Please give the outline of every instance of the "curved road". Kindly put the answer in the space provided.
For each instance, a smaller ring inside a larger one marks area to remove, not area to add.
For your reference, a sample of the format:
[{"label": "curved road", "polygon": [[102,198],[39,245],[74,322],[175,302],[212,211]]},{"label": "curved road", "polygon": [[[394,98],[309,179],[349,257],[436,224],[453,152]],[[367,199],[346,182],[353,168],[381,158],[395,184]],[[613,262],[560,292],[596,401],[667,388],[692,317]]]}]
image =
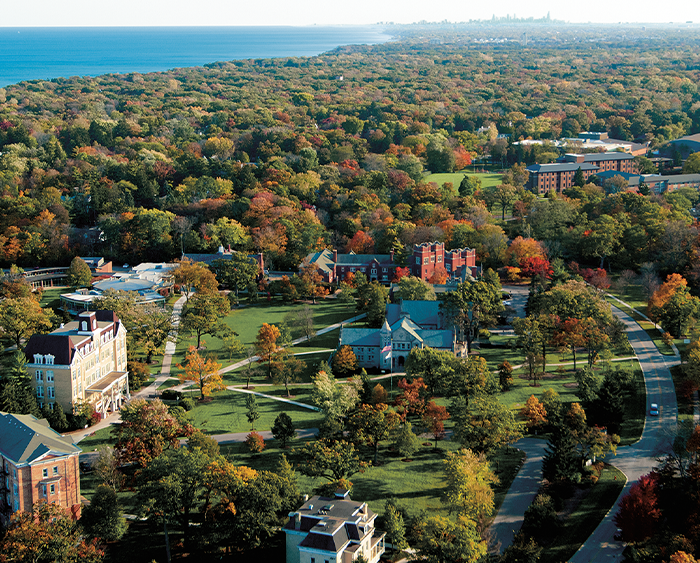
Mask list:
[{"label": "curved road", "polygon": [[[668,368],[681,362],[679,356],[667,357],[660,354],[649,335],[626,313],[614,307],[612,312],[626,325],[628,338],[642,369],[646,387],[646,412],[652,403],[658,403],[660,411],[660,417],[647,417],[641,439],[633,445],[618,448],[616,456],[605,460],[621,470],[627,476],[627,483],[613,507],[593,533],[570,559],[569,563],[610,562],[621,561],[624,544],[613,539],[616,529],[613,519],[617,511],[620,499],[628,493],[630,487],[657,465],[657,459],[669,451],[676,431],[677,405],[674,385]],[[495,545],[500,552],[511,543],[514,534],[522,524],[524,513],[538,490],[541,477],[541,459],[546,443],[532,439],[522,439],[514,445],[526,452],[528,458],[513,483],[500,510],[491,527]]]}]

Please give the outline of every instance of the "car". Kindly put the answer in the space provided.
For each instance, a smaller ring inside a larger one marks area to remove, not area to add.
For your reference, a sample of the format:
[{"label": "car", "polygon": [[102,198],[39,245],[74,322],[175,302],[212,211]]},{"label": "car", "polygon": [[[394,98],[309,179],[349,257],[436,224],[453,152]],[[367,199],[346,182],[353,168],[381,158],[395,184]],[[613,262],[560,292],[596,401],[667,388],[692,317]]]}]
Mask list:
[{"label": "car", "polygon": [[652,403],[649,412],[650,416],[659,416],[659,409],[657,404],[656,403]]}]

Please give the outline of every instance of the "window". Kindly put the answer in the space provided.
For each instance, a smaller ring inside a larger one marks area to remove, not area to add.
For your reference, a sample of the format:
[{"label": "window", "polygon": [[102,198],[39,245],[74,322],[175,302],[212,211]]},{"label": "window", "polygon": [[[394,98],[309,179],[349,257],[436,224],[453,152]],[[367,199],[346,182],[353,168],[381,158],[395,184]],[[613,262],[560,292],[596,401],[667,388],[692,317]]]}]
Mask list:
[{"label": "window", "polygon": [[47,389],[48,398],[55,398],[54,386],[48,386]]},{"label": "window", "polygon": [[51,484],[50,487],[50,494],[52,495],[56,493],[56,488],[55,484]]},{"label": "window", "polygon": [[386,273],[387,272],[387,268],[382,268],[382,272]]},{"label": "window", "polygon": [[49,354],[45,356],[46,364],[51,365],[53,365],[54,364],[55,356]]},{"label": "window", "polygon": [[35,372],[37,382],[43,382],[43,371],[41,370],[36,370],[36,374]]},{"label": "window", "polygon": [[428,264],[429,262],[429,258],[427,257],[425,257],[423,262],[424,264]]},{"label": "window", "polygon": [[437,258],[437,262],[440,263],[442,262],[443,257],[440,255],[438,255]]},{"label": "window", "polygon": [[82,327],[82,331],[87,331],[87,323],[86,321],[82,321],[81,326]]},{"label": "window", "polygon": [[53,370],[47,370],[46,374],[46,378],[47,382],[53,382],[54,380],[54,374]]},{"label": "window", "polygon": [[42,364],[43,362],[43,355],[39,354],[34,354],[34,363],[38,364]]},{"label": "window", "polygon": [[430,257],[430,262],[433,263],[435,262],[435,257],[433,256]]},{"label": "window", "polygon": [[43,470],[42,468],[42,477],[46,478],[47,476],[48,478],[48,468],[44,468]]},{"label": "window", "polygon": [[58,475],[59,473],[59,471],[58,466],[54,466],[53,469],[53,475]]},{"label": "window", "polygon": [[43,398],[44,396],[44,390],[42,386],[36,388],[36,394],[38,398]]}]

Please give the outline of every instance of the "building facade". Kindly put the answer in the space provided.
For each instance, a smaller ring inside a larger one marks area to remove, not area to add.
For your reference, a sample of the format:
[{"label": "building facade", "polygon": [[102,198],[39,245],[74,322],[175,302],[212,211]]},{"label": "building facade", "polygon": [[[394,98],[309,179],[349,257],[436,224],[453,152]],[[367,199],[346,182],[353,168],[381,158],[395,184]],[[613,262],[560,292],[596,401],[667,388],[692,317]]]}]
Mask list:
[{"label": "building facade", "polygon": [[90,403],[101,417],[118,410],[129,397],[126,345],[126,329],[114,313],[110,311],[86,311],[79,314],[76,321],[70,322],[49,334],[31,336],[24,351],[27,361],[27,367],[40,407],[46,405],[51,409],[59,402],[65,412],[72,412],[74,405],[86,401]]},{"label": "building facade", "polygon": [[[394,252],[387,254],[358,255],[354,253],[340,254],[335,250],[325,250],[308,255],[305,262],[316,267],[325,282],[342,281],[348,273],[363,273],[370,282],[375,281],[385,284],[389,284],[395,276],[397,265],[394,260]],[[463,278],[466,273],[474,276],[476,268],[476,253],[474,249],[457,249],[446,251],[443,243],[434,242],[414,245],[412,255],[408,259],[408,266],[412,275],[427,281],[431,279],[437,268],[444,267],[448,277],[454,279]]]},{"label": "building facade", "polygon": [[430,347],[439,350],[445,350],[455,354],[463,352],[462,348],[457,346],[455,331],[445,329],[442,314],[439,309],[439,301],[402,301],[401,304],[387,304],[386,320],[381,329],[341,327],[339,346],[350,346],[358,361],[358,366],[362,368],[372,368],[391,371],[403,368],[412,348]]},{"label": "building facade", "polygon": [[297,511],[289,513],[289,520],[283,528],[286,538],[286,563],[351,563],[361,556],[369,563],[377,563],[385,550],[384,540],[385,534],[375,529],[376,514],[363,502],[352,501],[346,491],[338,491],[333,498],[317,496],[308,499]]},{"label": "building facade", "polygon": [[45,420],[40,420],[31,415],[21,415],[0,413],[0,469],[2,473],[0,484],[0,522],[6,525],[12,513],[19,511],[31,511],[33,504],[42,501],[55,503],[77,515],[80,511],[79,448],[50,428]]}]

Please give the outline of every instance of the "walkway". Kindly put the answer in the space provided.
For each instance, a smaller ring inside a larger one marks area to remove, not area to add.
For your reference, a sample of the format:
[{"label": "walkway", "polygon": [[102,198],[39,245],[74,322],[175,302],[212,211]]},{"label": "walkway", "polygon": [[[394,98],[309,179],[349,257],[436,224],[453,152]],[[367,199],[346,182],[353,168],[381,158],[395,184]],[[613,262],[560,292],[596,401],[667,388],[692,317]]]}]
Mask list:
[{"label": "walkway", "polygon": [[[666,454],[670,449],[676,431],[677,407],[674,385],[668,368],[681,362],[678,355],[665,357],[660,353],[647,333],[629,315],[612,306],[613,313],[626,325],[627,335],[643,373],[646,387],[646,413],[653,402],[659,405],[660,417],[646,417],[642,437],[633,445],[618,448],[616,456],[605,460],[621,470],[627,476],[627,483],[613,507],[593,533],[570,560],[570,563],[609,562],[621,562],[624,543],[613,540],[616,529],[613,519],[620,500],[640,477],[650,472],[657,464],[657,458]],[[525,511],[537,492],[541,467],[541,454],[546,444],[540,440],[538,448],[534,439],[524,439],[514,444],[528,453],[528,458],[510,488],[502,506],[492,525],[495,547],[502,550],[512,542],[514,532],[520,529]],[[539,454],[539,463],[534,459],[530,459],[531,455],[536,459]]]}]

